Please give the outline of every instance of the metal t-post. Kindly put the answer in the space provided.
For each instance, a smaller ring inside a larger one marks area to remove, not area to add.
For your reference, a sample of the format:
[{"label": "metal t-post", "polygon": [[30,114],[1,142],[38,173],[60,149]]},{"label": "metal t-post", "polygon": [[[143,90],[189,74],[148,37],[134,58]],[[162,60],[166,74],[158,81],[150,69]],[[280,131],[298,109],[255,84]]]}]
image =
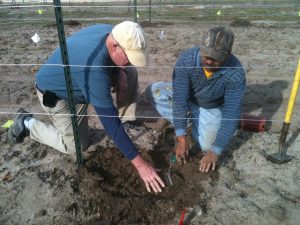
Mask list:
[{"label": "metal t-post", "polygon": [[73,89],[69,61],[66,41],[65,36],[63,20],[60,0],[53,0],[56,18],[56,22],[58,33],[62,58],[67,89],[68,95],[68,100],[70,111],[73,130],[74,135],[76,152],[77,160],[77,165],[80,166],[83,164],[83,159],[82,157],[80,141],[78,129],[77,115],[76,108],[74,100]]},{"label": "metal t-post", "polygon": [[134,0],[134,21],[137,22],[138,21],[138,17],[137,6],[137,0]]},{"label": "metal t-post", "polygon": [[151,0],[149,0],[149,21],[151,24],[151,13],[152,5]]}]

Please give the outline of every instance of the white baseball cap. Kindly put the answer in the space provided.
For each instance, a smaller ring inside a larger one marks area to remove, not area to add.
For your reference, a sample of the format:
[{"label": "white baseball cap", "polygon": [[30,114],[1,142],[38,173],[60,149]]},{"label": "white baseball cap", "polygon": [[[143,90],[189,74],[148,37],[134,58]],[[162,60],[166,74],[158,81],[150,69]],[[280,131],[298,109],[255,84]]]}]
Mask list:
[{"label": "white baseball cap", "polygon": [[146,45],[145,36],[143,30],[140,26],[140,25],[134,22],[130,21],[125,21],[116,25],[112,30],[112,35],[119,45],[124,49],[130,63],[133,65],[138,67],[145,66],[147,63]]}]

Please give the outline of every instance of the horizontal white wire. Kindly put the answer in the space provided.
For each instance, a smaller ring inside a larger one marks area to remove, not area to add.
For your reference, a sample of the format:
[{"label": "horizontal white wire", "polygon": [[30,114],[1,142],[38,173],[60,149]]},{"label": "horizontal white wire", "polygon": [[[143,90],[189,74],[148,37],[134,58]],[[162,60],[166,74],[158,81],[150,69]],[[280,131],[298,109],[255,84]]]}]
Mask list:
[{"label": "horizontal white wire", "polygon": [[[34,21],[34,24],[39,23],[52,22],[56,22],[55,18],[49,18],[51,17],[47,18],[42,19],[44,20],[28,19],[23,19],[22,17],[22,21],[16,20],[7,19],[1,20],[0,18],[0,21],[10,21],[8,22],[0,22],[0,25],[22,24],[32,24]],[[65,23],[70,20],[74,20],[79,22],[84,21],[82,22],[89,21],[95,21],[116,20],[129,20],[133,17],[131,16],[126,16],[122,17],[108,17],[94,18],[96,17],[90,18],[76,18],[64,17],[64,23]],[[152,22],[163,20],[165,22],[175,22],[174,20],[170,20],[175,18],[177,17],[166,17],[168,16],[156,17],[156,16],[151,18]],[[190,21],[190,18],[196,16],[187,16],[189,17],[184,17],[188,19],[186,20],[182,20],[185,18],[181,17],[178,21],[179,22],[186,22]],[[162,28],[150,27],[154,30],[160,30],[160,32]],[[148,16],[145,15],[143,18],[148,19]],[[295,13],[290,17],[295,17],[293,16],[297,14]],[[252,23],[254,22],[250,20],[251,24]],[[277,16],[279,15],[277,14],[273,14]],[[287,16],[291,16],[289,15],[284,15]],[[232,13],[231,15],[228,16],[232,16]],[[198,18],[201,19],[201,17]],[[224,19],[224,17],[221,18]],[[255,13],[254,16],[256,15]],[[269,15],[272,16],[274,15]]]},{"label": "horizontal white wire", "polygon": [[54,19],[44,20],[38,20],[40,21],[36,20],[32,19],[32,20],[27,20],[20,22],[19,21],[13,22],[14,21],[10,22],[6,22],[4,23],[0,22],[0,25],[4,25],[17,24],[32,24],[33,20],[34,22],[35,23],[44,23],[46,21],[50,22],[54,22],[57,21],[53,18]]},{"label": "horizontal white wire", "polygon": [[[87,8],[124,8],[127,10],[130,8],[136,8],[133,6],[95,6],[97,5],[91,6],[65,6],[43,5],[35,5],[31,6],[0,6],[0,10],[4,8],[14,9],[23,8],[45,8],[43,7],[52,8],[78,8],[82,9]],[[224,10],[223,12],[227,12],[228,9],[236,9],[235,7],[229,8],[221,8],[218,7],[214,8],[199,8],[198,10],[212,10],[207,13],[213,12],[211,11],[214,10],[218,10],[216,9],[222,10],[220,9]],[[137,6],[137,12],[139,8],[148,8],[151,6]],[[283,8],[280,6],[273,7],[272,5],[272,9],[277,7],[279,8]],[[244,9],[247,7],[240,7],[237,9]],[[261,13],[257,14],[254,15],[261,15]],[[293,9],[295,10],[296,13],[297,11],[297,9]],[[150,7],[153,8],[153,5]],[[71,12],[69,11],[64,11],[67,12]],[[273,15],[277,15],[279,14],[275,14]],[[299,5],[297,7],[300,6],[300,3]],[[293,11],[292,9],[289,10]],[[160,6],[159,6],[160,8],[162,7]],[[252,8],[250,7],[249,7],[250,9]],[[232,13],[234,12],[229,12]],[[220,12],[222,13],[222,11]],[[264,15],[263,13],[262,15]],[[282,15],[281,13],[280,15]]]},{"label": "horizontal white wire", "polygon": [[[32,22],[37,23],[53,22],[57,22],[56,21],[54,17],[52,18],[47,18],[42,20],[30,19],[22,19],[22,21],[14,20],[9,19],[1,20],[0,21],[11,21],[9,22],[0,22],[0,25],[20,24],[32,24]],[[115,17],[111,17],[93,18],[70,18],[64,17],[64,23],[68,22],[69,20],[84,21],[94,21],[101,20],[116,19],[114,20],[126,19],[126,17],[119,18]]]},{"label": "horizontal white wire", "polygon": [[[262,13],[256,14],[258,13],[253,13],[247,12],[249,13],[241,12],[236,12],[238,13],[230,12],[229,14],[223,13],[222,14],[222,19],[227,16],[234,16],[243,15],[252,16],[269,17],[278,16],[283,17],[281,16],[292,17],[298,17],[298,10],[296,10],[291,12],[271,13]],[[14,23],[19,24],[30,23],[34,21],[36,24],[36,22],[55,21],[55,18],[43,18],[43,20],[38,21],[35,19],[26,19],[22,18],[22,22],[17,21],[19,20],[15,20],[12,22],[10,18],[1,19],[1,21],[10,21],[8,22],[0,23],[2,25],[10,24]],[[128,17],[130,15],[123,15],[125,16],[117,17],[104,17],[94,18],[96,17],[90,18],[75,18],[77,17],[71,18],[64,18],[64,20],[69,20],[90,21],[100,20],[113,19],[123,19]],[[161,16],[154,15],[153,17],[152,15],[152,20],[167,19],[172,19],[176,18],[181,20],[185,18],[196,17],[199,15],[192,15],[184,16],[186,15],[181,15],[173,16],[175,15],[170,16],[166,15],[159,15]],[[201,18],[204,16],[214,16],[219,17],[218,15],[208,12],[198,17]],[[140,14],[140,19],[143,18],[148,18],[148,15],[142,16]],[[39,5],[42,6],[44,5]]]},{"label": "horizontal white wire", "polygon": [[[216,16],[216,17],[224,20],[225,17],[239,16],[259,16],[260,18],[277,17],[283,17],[283,16],[292,18],[297,17],[298,17],[298,12],[291,12],[287,14],[282,14],[278,15],[278,13],[261,14],[252,14],[246,13],[248,14],[238,13],[222,14],[222,18],[216,15],[212,14],[193,15],[185,16],[171,16],[163,15],[157,16],[155,15],[151,17],[152,22],[155,21],[166,20],[172,22],[171,18],[172,19],[178,19],[178,21],[180,21],[184,22],[184,19],[190,20],[191,17],[198,17],[198,19],[201,19],[206,16]],[[23,17],[21,22],[20,22],[16,19],[13,20],[9,18],[0,20],[1,21],[5,21],[0,23],[1,25],[18,24],[29,24],[33,22],[35,23],[50,22],[55,22],[55,18],[54,17],[52,18],[43,18],[42,20],[30,19],[26,19],[26,21]],[[134,17],[129,15],[125,15],[122,17],[103,17],[83,18],[79,18],[75,17],[69,18],[64,17],[64,22],[69,21],[67,20],[86,21],[117,20],[122,20],[127,19],[132,17]],[[147,19],[149,18],[148,14],[143,16],[139,16],[139,20],[141,20],[141,18]],[[154,29],[161,30],[161,28],[152,28]],[[253,23],[253,20],[252,22],[250,18],[250,22]]]},{"label": "horizontal white wire", "polygon": [[[61,64],[10,64],[0,63],[0,66],[16,67],[20,67],[39,66],[44,66],[55,67],[53,66],[62,67],[66,67],[67,65]],[[218,67],[221,68],[249,68],[264,69],[268,69],[268,68],[272,69],[276,69],[285,68],[283,69],[290,68],[296,68],[293,66],[244,66],[240,67]],[[180,66],[168,65],[161,66],[155,65],[146,65],[148,66],[143,66],[143,68],[184,68],[188,69],[195,68],[205,68],[203,67],[196,67]],[[77,65],[68,65],[70,67],[85,68],[89,67],[90,68],[111,68],[115,68],[118,66],[97,66]],[[136,67],[134,66],[123,66],[126,67]]]},{"label": "horizontal white wire", "polygon": [[[245,11],[239,12],[224,12],[220,15],[217,15],[215,11],[208,12],[196,15],[197,14],[183,15],[169,15],[159,14],[161,15],[152,14],[152,19],[157,19],[168,18],[172,19],[173,18],[184,18],[197,17],[201,18],[207,16],[213,16],[223,18],[227,16],[236,16],[240,15],[245,16],[258,16],[262,17],[275,16],[281,17],[286,16],[294,17],[294,16],[298,17],[298,10],[294,10],[294,11],[285,12],[281,12],[273,13],[275,12],[265,13],[259,13],[243,12]],[[147,13],[143,15],[139,15],[139,19],[142,18],[148,18],[149,16]],[[74,19],[83,20],[87,18],[81,18],[75,17],[69,19]],[[122,14],[118,17],[104,17],[105,18],[122,18]],[[65,11],[65,13],[69,13],[69,14],[73,12],[76,13],[76,11]],[[125,17],[130,15],[134,16],[134,14],[127,14],[129,15],[124,14],[123,17]],[[7,20],[12,19],[8,17],[7,19],[1,19],[3,20]],[[97,19],[103,19],[103,17],[100,17],[98,18],[94,18]],[[111,11],[114,12],[121,12],[119,11]],[[12,14],[15,15],[19,13],[17,13]],[[43,17],[40,15],[36,15],[41,17]],[[30,12],[29,10],[28,13]],[[89,12],[91,11],[86,11]]]},{"label": "horizontal white wire", "polygon": [[143,8],[150,8],[148,7],[160,8],[164,7],[169,8],[182,7],[180,8],[187,7],[199,7],[199,9],[218,8],[228,9],[237,8],[253,8],[257,7],[262,8],[269,8],[267,7],[273,8],[292,7],[296,7],[300,5],[300,4],[294,3],[296,4],[289,3],[291,4],[178,4],[180,5],[174,4],[166,4],[162,5],[162,4],[141,5],[137,4],[136,6],[132,4],[128,5],[129,4],[119,5],[92,5],[92,3],[90,3],[90,5],[81,4],[83,5],[65,5],[69,3],[62,3],[62,6],[49,4],[38,5],[32,4],[28,5],[24,4],[17,4],[7,5],[1,6],[0,9],[11,8],[26,8],[47,7],[51,7],[72,8],[84,8],[82,7],[89,8],[128,8],[132,7]]},{"label": "horizontal white wire", "polygon": [[[294,17],[298,18],[298,11],[292,11],[294,12],[280,13],[248,13],[240,12],[234,13],[230,12],[221,14],[220,16],[215,13],[215,12],[199,14],[183,15],[166,15],[162,14],[158,15],[152,14],[151,19],[158,21],[160,20],[158,19],[175,19],[192,18],[190,17],[201,19],[208,17],[214,16],[217,18],[223,19],[227,17],[240,16],[259,16],[260,18],[265,17],[263,18],[272,17]],[[90,18],[82,17],[64,17],[64,19],[73,20],[78,20],[82,21],[89,20],[94,20],[115,19],[120,19],[128,17],[134,17],[134,15],[132,14],[124,14],[122,15],[109,17],[104,15],[103,17],[94,17]],[[20,20],[13,17],[8,17],[0,20],[2,21],[6,21],[13,20],[11,21],[16,21]],[[148,19],[149,17],[148,13],[143,15],[139,15],[138,22],[140,22],[141,18]],[[51,18],[49,17],[47,18],[40,15],[35,15],[44,18],[39,20],[42,21],[47,21]],[[29,21],[27,22],[34,21],[38,18],[28,19],[22,18],[22,20]],[[120,11],[115,11],[115,13],[120,13]],[[13,13],[14,16],[18,14],[19,13]],[[78,12],[74,11],[72,13],[74,12],[75,14]],[[31,17],[33,16],[31,15],[27,15]],[[257,18],[253,21],[258,20]],[[72,12],[67,12],[70,14]],[[54,16],[53,19],[55,19]],[[86,11],[89,12],[91,11]]]},{"label": "horizontal white wire", "polygon": [[[30,115],[49,116],[54,116],[52,115],[59,116],[69,116],[88,117],[96,117],[113,118],[120,117],[118,116],[110,116],[106,115],[90,114],[83,115],[67,114],[55,114],[47,113],[35,112],[32,112],[28,113],[23,113],[26,114]],[[172,118],[192,120],[200,118],[190,117],[171,117],[151,116],[135,116],[136,118],[151,119],[157,119],[162,118],[170,119]],[[242,118],[238,119],[221,119],[224,121],[260,121],[263,119],[245,119]],[[282,122],[285,120],[281,119],[265,119],[266,122]],[[17,112],[0,112],[0,115],[16,115],[19,113]],[[125,119],[128,118],[128,119],[133,118],[129,116],[127,117],[125,116],[121,118]],[[293,120],[293,121],[300,122],[300,119],[295,119],[297,120]],[[258,116],[262,118],[264,116]],[[256,116],[254,115],[253,115],[254,117]]]}]

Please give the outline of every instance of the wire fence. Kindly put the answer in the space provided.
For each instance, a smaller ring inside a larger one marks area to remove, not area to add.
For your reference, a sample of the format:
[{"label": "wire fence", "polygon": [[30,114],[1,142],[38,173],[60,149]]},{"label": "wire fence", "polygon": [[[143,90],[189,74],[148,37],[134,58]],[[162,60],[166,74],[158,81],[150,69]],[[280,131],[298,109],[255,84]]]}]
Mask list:
[{"label": "wire fence", "polygon": [[[27,113],[30,117],[31,115],[42,116],[53,116],[53,115],[57,116],[61,116],[63,117],[68,116],[87,117],[100,117],[115,118],[119,116],[115,116],[96,114],[86,114],[78,115],[67,113],[57,113],[53,114],[44,112],[37,112],[31,111],[33,112]],[[258,117],[256,118],[250,118],[244,119],[242,118],[238,119],[226,118],[222,118],[221,121],[254,121],[252,122],[260,121],[263,119]],[[197,120],[200,118],[192,117],[163,117],[165,118],[171,120],[169,119],[174,119],[174,118],[182,120]],[[156,119],[163,118],[160,116],[141,116],[137,115],[136,118],[141,119]],[[0,111],[0,115],[16,115],[19,113],[12,111]],[[264,119],[265,122],[283,122],[283,120],[279,119]],[[296,122],[300,122],[300,118],[297,118],[292,121]],[[124,116],[123,119],[131,119],[131,117],[128,117]],[[26,113],[22,113],[25,114],[26,116]]]},{"label": "wire fence", "polygon": [[[72,2],[61,5],[64,12],[64,17],[72,20],[87,21],[92,20],[96,21],[103,20],[116,20],[133,19],[136,21],[165,21],[180,20],[195,21],[206,20],[213,21],[232,20],[238,18],[243,18],[249,20],[257,20],[261,19],[268,20],[273,20],[296,21],[299,19],[300,7],[300,3],[296,1],[281,2],[277,1],[264,2],[260,1],[249,4],[242,1],[215,3],[208,2],[177,2],[158,1],[125,1],[121,2],[111,2],[107,3],[95,2],[91,2],[80,3]],[[49,21],[49,18],[54,18],[53,4],[45,2],[41,4],[25,2],[21,4],[4,4],[0,5],[0,21],[2,24],[8,21],[26,20],[30,23],[32,19],[38,19],[41,21]]]},{"label": "wire fence", "polygon": [[[81,3],[73,1],[63,1],[63,7],[65,20],[92,21],[101,21],[110,20],[115,21],[127,19],[134,19],[138,21],[150,20],[167,21],[198,21],[202,20],[219,22],[227,20],[233,20],[237,18],[241,18],[249,20],[258,20],[262,19],[266,20],[271,19],[283,21],[298,21],[300,17],[300,3],[297,1],[253,1],[249,3],[246,1],[214,1],[214,4],[210,1],[186,1],[182,2],[178,1],[155,1],[135,1],[126,1],[104,2],[92,1]],[[33,24],[40,23],[55,22],[55,18],[53,9],[55,6],[49,1],[35,1],[30,2],[25,0],[21,2],[19,1],[3,2],[0,5],[0,25],[21,24]],[[291,66],[279,65],[266,65],[262,66],[254,65],[245,65],[244,69],[254,69],[259,70],[264,69],[268,69],[272,70],[277,69],[295,69]],[[0,63],[0,67],[21,67],[40,66],[45,64],[33,63]],[[174,65],[151,65],[143,67],[146,69],[156,69],[158,68],[172,70]],[[271,74],[263,77],[259,75],[250,77],[250,79],[261,80],[279,80]],[[284,79],[293,80],[293,74],[289,73]],[[2,111],[1,115],[9,114],[13,116],[14,112]],[[87,67],[84,65],[69,65],[72,67]],[[40,115],[49,115],[37,112],[33,112],[33,114]],[[269,119],[266,121],[283,121],[277,120]],[[63,65],[47,65],[50,66],[65,66]],[[89,116],[100,116],[98,115],[86,115]],[[151,29],[161,29],[155,27]]]}]

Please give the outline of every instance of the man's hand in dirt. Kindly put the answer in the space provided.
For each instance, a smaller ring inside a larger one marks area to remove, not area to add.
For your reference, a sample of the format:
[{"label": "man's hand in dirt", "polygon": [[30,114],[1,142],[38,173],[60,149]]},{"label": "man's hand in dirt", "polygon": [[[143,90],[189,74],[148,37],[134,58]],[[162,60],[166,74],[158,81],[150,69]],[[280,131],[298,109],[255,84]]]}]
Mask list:
[{"label": "man's hand in dirt", "polygon": [[177,141],[175,148],[176,159],[179,164],[179,165],[186,164],[186,160],[188,156],[188,144],[186,138],[186,136],[178,136],[176,139],[176,143]]},{"label": "man's hand in dirt", "polygon": [[139,155],[138,155],[131,161],[138,171],[140,176],[144,182],[146,186],[147,191],[150,192],[151,192],[151,188],[155,193],[160,192],[161,192],[163,187],[165,187],[165,185],[161,178],[159,177],[154,168]]},{"label": "man's hand in dirt", "polygon": [[209,172],[211,168],[212,172],[213,171],[215,170],[218,159],[218,155],[217,155],[213,152],[212,151],[208,151],[199,162],[200,164],[199,168],[200,172]]}]

